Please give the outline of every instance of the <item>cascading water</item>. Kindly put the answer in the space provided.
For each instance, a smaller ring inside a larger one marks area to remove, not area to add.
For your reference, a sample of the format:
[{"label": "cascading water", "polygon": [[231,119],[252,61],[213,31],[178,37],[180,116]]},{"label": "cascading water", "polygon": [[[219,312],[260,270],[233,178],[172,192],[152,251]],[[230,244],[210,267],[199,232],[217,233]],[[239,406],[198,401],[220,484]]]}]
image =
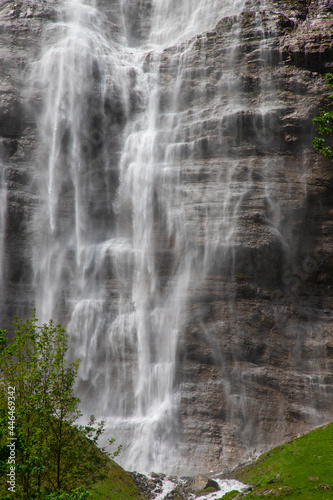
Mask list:
[{"label": "cascading water", "polygon": [[[108,431],[124,448],[119,460],[129,469],[188,472],[194,466],[183,438],[184,420],[191,433],[197,426],[188,415],[181,414],[181,400],[191,384],[179,375],[184,358],[184,334],[194,318],[191,334],[205,339],[223,376],[216,383],[223,400],[223,410],[231,422],[240,421],[240,441],[250,446],[260,442],[247,418],[257,403],[245,384],[258,367],[237,365],[236,355],[226,355],[221,338],[243,333],[237,322],[235,275],[245,280],[251,278],[237,267],[245,240],[251,256],[254,234],[240,235],[250,215],[244,213],[243,204],[252,197],[251,215],[257,216],[259,198],[265,198],[268,219],[260,237],[267,261],[275,259],[269,253],[277,241],[288,255],[288,232],[281,225],[280,204],[274,182],[276,159],[265,157],[259,147],[269,149],[282,104],[269,68],[273,51],[266,37],[265,2],[238,0],[206,0],[136,2],[125,0],[112,4],[119,28],[106,20],[92,1],[71,0],[61,3],[58,22],[47,26],[42,57],[33,65],[32,86],[38,90],[42,104],[38,119],[40,136],[39,159],[33,180],[40,202],[34,218],[33,265],[36,304],[39,320],[59,319],[71,335],[71,357],[81,359],[78,386],[84,412],[106,420]],[[193,306],[201,288],[221,305],[215,323],[201,320],[206,306]],[[253,93],[245,92],[240,41],[245,23],[250,23],[250,34],[245,49],[254,54],[247,61]],[[210,37],[216,35],[216,44],[224,35],[228,41],[214,69],[205,62],[211,55]],[[233,149],[244,141],[245,159],[236,157]],[[234,367],[227,374],[223,364],[228,356]],[[212,30],[223,17],[218,36]],[[253,258],[244,256],[245,265],[252,266]],[[140,7],[144,4],[147,17],[140,17]],[[223,463],[224,448],[216,460]],[[252,148],[259,148],[258,157],[252,155]],[[237,432],[230,426],[229,435]]]},{"label": "cascading water", "polygon": [[[178,162],[184,148],[195,151],[195,141],[188,142],[182,133],[189,111],[181,108],[179,99],[187,69],[187,50],[195,42],[178,42],[171,64],[175,77],[174,95],[168,112],[161,112],[160,74],[164,47],[210,28],[222,15],[239,13],[244,1],[214,2],[207,8],[203,1],[178,3],[155,1],[152,6],[151,31],[142,48],[128,49],[122,37],[116,31],[109,37],[105,31],[103,18],[92,4],[75,0],[63,3],[59,22],[48,27],[44,52],[34,71],[33,78],[41,89],[44,105],[39,121],[41,136],[40,157],[44,167],[36,175],[42,202],[35,219],[36,251],[34,265],[37,310],[42,321],[54,317],[65,322],[70,333],[73,356],[81,358],[79,391],[85,410],[106,418],[109,429],[125,447],[121,459],[128,468],[172,470],[176,468],[182,458],[176,450],[180,445],[179,426],[177,420],[177,350],[186,317],[185,308],[189,283],[203,281],[206,261],[211,260],[212,233],[218,228],[211,228],[206,235],[206,250],[203,255],[198,240],[205,224],[198,219],[195,224],[187,219],[186,192]],[[227,204],[228,188],[223,187],[222,204]],[[161,269],[161,255],[168,260],[168,269]],[[201,117],[199,112],[194,127],[200,125]],[[230,233],[230,221],[224,221]],[[230,64],[229,77],[234,78]]]}]

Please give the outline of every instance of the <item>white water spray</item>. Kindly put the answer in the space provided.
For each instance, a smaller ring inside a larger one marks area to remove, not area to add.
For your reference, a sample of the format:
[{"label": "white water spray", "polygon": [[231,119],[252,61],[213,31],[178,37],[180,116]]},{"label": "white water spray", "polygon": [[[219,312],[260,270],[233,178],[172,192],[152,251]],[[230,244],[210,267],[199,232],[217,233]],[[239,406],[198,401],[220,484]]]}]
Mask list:
[{"label": "white water spray", "polygon": [[[237,201],[243,197],[232,184],[228,161],[214,172],[206,193],[191,195],[209,198],[212,207],[222,207],[222,217],[217,226],[208,224],[210,214],[193,216],[189,211],[187,188],[179,162],[185,149],[189,159],[195,154],[196,142],[183,134],[191,110],[185,109],[180,102],[193,40],[183,41],[213,27],[222,16],[238,14],[244,5],[244,1],[198,0],[192,2],[156,1],[152,3],[151,29],[141,48],[129,49],[124,46],[124,37],[114,29],[109,34],[106,21],[92,5],[76,0],[64,2],[59,14],[59,22],[49,27],[41,60],[36,65],[33,80],[40,88],[44,106],[39,122],[41,136],[39,182],[41,205],[35,219],[35,247],[34,266],[37,310],[41,320],[46,321],[51,317],[62,320],[71,334],[72,355],[81,359],[78,389],[85,411],[105,418],[110,431],[125,448],[120,459],[128,469],[172,471],[182,467],[180,426],[178,421],[177,362],[178,349],[186,321],[186,307],[189,289],[203,282],[206,272],[222,246],[226,248],[234,233],[237,216]],[[174,76],[167,112],[163,111],[161,102],[163,47],[177,43],[169,64]],[[230,64],[222,78],[221,89],[237,88],[237,77],[233,71],[231,50]],[[235,103],[235,94],[229,92],[223,115],[218,119],[221,129]],[[190,126],[188,136],[194,136],[203,119],[200,112]],[[203,72],[201,94],[205,89],[205,76]],[[223,134],[220,130],[218,139],[223,146]],[[235,40],[240,31],[235,27]]]}]

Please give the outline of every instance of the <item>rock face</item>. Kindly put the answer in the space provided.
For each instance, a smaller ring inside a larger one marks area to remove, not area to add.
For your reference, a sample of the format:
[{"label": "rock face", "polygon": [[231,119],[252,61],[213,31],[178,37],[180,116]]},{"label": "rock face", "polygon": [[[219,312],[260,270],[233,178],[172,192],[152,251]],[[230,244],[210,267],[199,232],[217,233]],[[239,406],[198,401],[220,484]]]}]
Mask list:
[{"label": "rock face", "polygon": [[[158,144],[164,148],[166,122],[177,111],[177,122],[169,148],[177,160],[180,189],[171,192],[183,212],[186,245],[166,219],[161,202],[163,189],[168,190],[168,179],[155,186],[151,201],[154,208],[154,234],[157,281],[161,290],[171,284],[180,254],[193,252],[192,270],[181,315],[184,323],[177,340],[173,386],[180,404],[173,425],[178,428],[176,448],[180,458],[165,467],[187,473],[230,468],[259,448],[267,448],[333,418],[333,284],[332,238],[333,234],[333,163],[318,156],[310,145],[315,133],[311,120],[326,103],[328,92],[323,75],[333,69],[333,9],[331,0],[246,1],[240,14],[221,18],[213,29],[165,48],[160,59],[158,109],[161,127]],[[31,258],[36,247],[34,216],[41,198],[34,178],[42,164],[36,119],[43,105],[40,90],[27,91],[27,77],[45,42],[45,26],[57,17],[58,1],[2,1],[0,9],[1,42],[0,83],[1,186],[0,251],[2,262],[1,327],[9,325],[13,315],[29,315],[34,305],[38,283]],[[119,157],[126,123],[147,106],[138,88],[139,74],[129,70],[130,106],[122,109],[118,85],[112,84],[113,94],[102,113],[107,134],[103,139],[115,165]],[[117,3],[97,1],[112,39],[123,29],[132,46],[137,46],[149,31],[153,1],[124,2],[126,24],[120,25],[123,13]],[[113,301],[117,288],[128,286],[120,281],[116,264],[109,266],[97,280],[102,281]],[[125,341],[121,359],[113,360],[112,374],[136,364],[133,346]],[[69,285],[61,293],[60,319],[68,322],[73,295]],[[128,228],[121,233],[131,232],[131,207],[122,207],[121,216],[109,209],[114,220]],[[114,168],[110,174],[111,196],[121,184],[121,176]],[[94,397],[94,383],[82,377],[80,388],[87,388],[88,399]],[[146,51],[145,70],[149,75],[155,63],[152,52]],[[106,361],[102,337],[98,358],[94,359],[95,366]],[[102,205],[93,222],[106,231],[100,220],[107,204]],[[64,197],[64,214],[69,207],[70,187]],[[93,181],[99,194],[106,187],[100,188],[95,175]],[[132,402],[128,402],[126,411],[130,414]],[[91,97],[91,109],[98,106]]]},{"label": "rock face", "polygon": [[4,177],[1,192],[2,198],[1,203],[4,219],[5,231],[0,226],[0,234],[4,232],[0,253],[3,271],[2,292],[0,301],[2,324],[6,327],[10,327],[13,315],[29,315],[34,303],[31,269],[31,252],[29,241],[30,225],[33,207],[36,201],[30,179],[31,165],[36,160],[37,136],[35,119],[25,105],[26,96],[25,85],[29,66],[39,55],[41,48],[45,23],[56,18],[56,1],[2,1],[0,8],[1,42],[0,79],[0,121],[1,151],[0,162]]},{"label": "rock face", "polygon": [[[213,468],[222,462],[226,467],[242,457],[246,447],[259,448],[261,442],[272,445],[310,427],[317,420],[331,419],[332,387],[330,346],[332,341],[331,318],[332,297],[331,284],[330,213],[332,209],[330,162],[324,161],[311,151],[312,128],[311,119],[325,102],[321,73],[331,70],[332,38],[332,22],[329,3],[312,2],[306,7],[301,1],[299,9],[276,11],[282,5],[277,2],[270,6],[272,10],[262,13],[262,26],[258,29],[255,4],[237,19],[222,19],[213,32],[206,34],[205,61],[212,105],[208,109],[200,134],[192,138],[198,143],[198,156],[208,172],[233,156],[240,159],[231,179],[240,190],[247,184],[248,190],[240,201],[237,226],[228,263],[221,248],[221,261],[215,260],[207,273],[204,293],[193,290],[190,296],[190,311],[184,341],[182,369],[181,421],[188,441],[193,443],[193,453]],[[241,79],[239,93],[248,106],[221,122],[230,146],[221,151],[214,142],[214,119],[219,110],[215,100],[223,60],[233,23],[240,24],[241,30],[236,61]],[[194,189],[204,191],[206,179],[197,175]],[[273,108],[263,117],[262,105],[268,101]],[[193,52],[193,72],[197,70],[199,57]],[[197,85],[196,78],[191,78],[189,86]],[[195,95],[192,87],[189,96]]]}]

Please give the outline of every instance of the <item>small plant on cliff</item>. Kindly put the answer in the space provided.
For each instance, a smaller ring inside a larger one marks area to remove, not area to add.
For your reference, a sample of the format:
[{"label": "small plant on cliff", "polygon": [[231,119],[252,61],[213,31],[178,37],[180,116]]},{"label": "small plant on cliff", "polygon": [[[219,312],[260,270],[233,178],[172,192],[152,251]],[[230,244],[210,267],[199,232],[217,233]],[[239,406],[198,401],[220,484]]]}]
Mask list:
[{"label": "small plant on cliff", "polygon": [[[60,325],[54,325],[53,321],[38,327],[35,311],[30,319],[14,321],[14,335],[11,341],[8,337],[6,331],[0,331],[0,477],[8,479],[7,474],[12,466],[14,489],[5,492],[20,498],[44,498],[53,492],[71,492],[73,488],[81,485],[88,486],[104,477],[108,453],[96,447],[98,438],[104,430],[104,422],[97,423],[93,415],[87,426],[76,426],[75,422],[81,414],[79,408],[79,399],[75,396],[73,388],[79,367],[79,359],[72,363],[66,360],[68,335]],[[13,450],[11,456],[8,443],[12,444]],[[0,495],[3,499],[5,491],[0,491]],[[11,483],[7,483],[7,490]]]},{"label": "small plant on cliff", "polygon": [[[331,102],[330,105],[332,109],[325,110],[323,109],[319,109],[319,116],[315,117],[312,121],[316,126],[316,131],[319,135],[327,137],[325,139],[321,137],[316,137],[313,141],[314,148],[319,152],[326,158],[333,158],[332,140],[333,134],[333,94],[329,94],[329,98]],[[333,87],[333,74],[329,73],[325,76],[328,87]]]}]

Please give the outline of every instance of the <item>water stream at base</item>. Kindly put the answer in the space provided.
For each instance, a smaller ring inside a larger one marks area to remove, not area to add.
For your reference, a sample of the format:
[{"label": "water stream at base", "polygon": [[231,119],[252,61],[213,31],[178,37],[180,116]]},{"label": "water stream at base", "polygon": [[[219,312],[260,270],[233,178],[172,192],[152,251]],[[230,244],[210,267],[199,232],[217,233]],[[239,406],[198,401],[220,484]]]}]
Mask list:
[{"label": "water stream at base", "polygon": [[[204,193],[191,192],[180,164],[185,152],[195,169],[195,130],[203,126],[204,110],[194,104],[190,110],[181,102],[193,45],[199,40],[204,63],[206,37],[190,38],[212,28],[224,16],[237,16],[244,7],[245,1],[202,0],[189,1],[155,0],[152,4],[150,28],[140,46],[129,47],[129,19],[123,18],[124,34],[109,26],[92,2],[73,0],[64,2],[59,12],[59,22],[48,26],[42,57],[35,65],[32,80],[39,87],[44,105],[39,121],[40,136],[39,167],[35,173],[41,201],[34,223],[34,278],[38,316],[43,321],[53,318],[61,320],[71,334],[71,356],[81,358],[78,388],[84,411],[106,419],[109,433],[125,446],[120,460],[127,469],[175,471],[183,468],[182,443],[178,412],[177,368],[178,350],[186,320],[186,309],[189,287],[200,287],[216,258],[230,260],[229,250],[235,236],[239,206],[253,184],[250,171],[248,182],[241,185],[232,181],[238,160],[222,160],[212,172]],[[222,116],[217,116],[217,136],[221,149],[224,144],[224,130],[235,114],[248,105],[238,100],[239,78],[232,66],[237,53],[238,27],[236,22],[233,30],[234,44],[225,57],[230,60],[221,77],[220,92],[226,97]],[[162,103],[163,48],[174,46],[167,68],[173,75],[166,112]],[[210,207],[208,213],[194,212],[187,200],[191,194],[191,200],[205,198]],[[207,82],[204,65],[197,70],[202,87],[198,91],[198,101],[204,93]],[[121,0],[122,12],[129,11],[129,1]],[[221,213],[218,219],[211,217],[217,209]]]}]

